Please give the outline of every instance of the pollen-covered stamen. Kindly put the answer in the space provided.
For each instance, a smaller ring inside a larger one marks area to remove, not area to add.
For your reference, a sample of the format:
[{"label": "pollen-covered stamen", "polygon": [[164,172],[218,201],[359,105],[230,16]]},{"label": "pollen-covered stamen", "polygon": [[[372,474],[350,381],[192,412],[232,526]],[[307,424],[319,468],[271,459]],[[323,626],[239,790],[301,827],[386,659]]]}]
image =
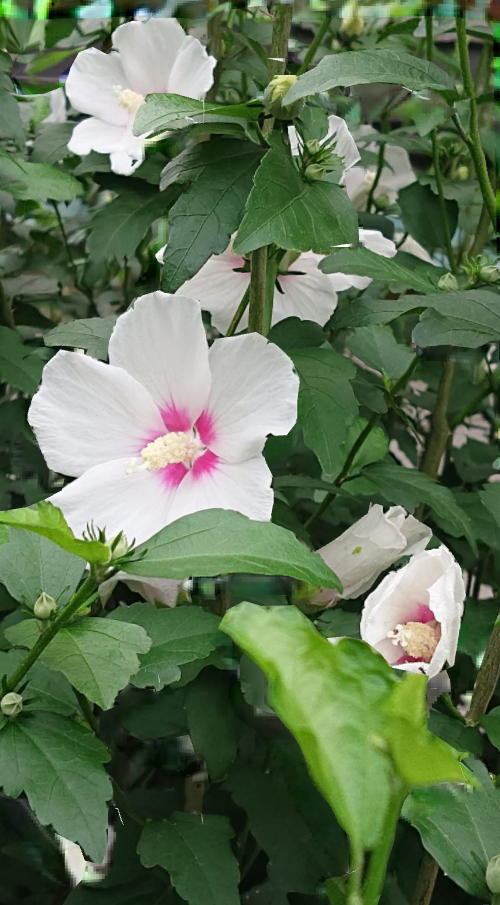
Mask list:
[{"label": "pollen-covered stamen", "polygon": [[400,645],[404,650],[406,655],[425,662],[430,661],[436,649],[440,636],[440,627],[437,621],[434,620],[426,623],[416,622],[410,622],[396,625],[395,629],[388,632],[387,637],[391,639],[394,645]]},{"label": "pollen-covered stamen", "polygon": [[130,114],[135,114],[138,108],[143,104],[145,100],[144,96],[128,88],[124,89],[119,85],[114,85],[113,89],[117,95],[119,104],[127,110]]},{"label": "pollen-covered stamen", "polygon": [[141,452],[142,462],[136,465],[137,459],[130,460],[126,470],[127,474],[149,470],[156,470],[172,464],[184,463],[190,469],[197,454],[203,452],[205,448],[195,437],[184,432],[170,432],[157,438],[145,446]]}]

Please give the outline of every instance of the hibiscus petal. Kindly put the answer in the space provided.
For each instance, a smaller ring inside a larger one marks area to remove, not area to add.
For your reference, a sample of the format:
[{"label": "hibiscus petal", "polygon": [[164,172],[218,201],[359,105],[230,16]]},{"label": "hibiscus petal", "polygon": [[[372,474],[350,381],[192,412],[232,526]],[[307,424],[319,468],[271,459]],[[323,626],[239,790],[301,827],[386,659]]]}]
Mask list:
[{"label": "hibiscus petal", "polygon": [[124,582],[134,592],[142,596],[144,600],[153,603],[157,601],[171,607],[175,606],[181,583],[173,579],[163,579],[142,577],[138,578],[134,578],[125,572],[119,572],[99,585],[99,595],[104,606],[118,582]]},{"label": "hibiscus petal", "polygon": [[167,429],[174,431],[189,430],[206,405],[210,391],[211,378],[208,360],[208,347],[199,304],[195,299],[173,296],[159,291],[146,294],[135,300],[134,306],[119,318],[112,334],[109,346],[109,357],[111,364],[123,368],[145,387],[162,412]]},{"label": "hibiscus petal", "polygon": [[[194,277],[184,283],[177,292],[175,296],[188,296],[199,300],[202,308],[210,312],[212,316],[212,323],[220,333],[225,334],[250,281],[250,273],[235,272],[234,268],[243,267],[245,258],[233,254],[230,246],[222,254],[212,256]],[[240,330],[247,326],[248,312],[246,312],[246,322],[243,318],[240,322]]]},{"label": "hibiscus petal", "polygon": [[391,240],[387,238],[378,230],[361,229],[359,231],[359,240],[367,249],[371,251],[387,258],[391,258],[395,256],[397,252],[396,244]]},{"label": "hibiscus petal", "polygon": [[[294,263],[292,267],[292,273],[284,275],[279,275],[278,280],[283,292],[275,290],[272,323],[276,323],[284,318],[294,316],[318,323],[321,327],[328,321],[337,305],[337,295],[335,291],[335,280],[318,269],[318,262],[322,260],[322,256],[309,252],[300,256]],[[293,275],[293,270],[303,275]]]},{"label": "hibiscus petal", "polygon": [[97,152],[111,155],[111,163],[113,171],[122,175],[128,175],[142,163],[144,155],[143,141],[133,136],[130,125],[113,125],[96,118],[91,117],[75,125],[68,147],[71,152],[83,157],[93,150]]},{"label": "hibiscus petal", "polygon": [[117,91],[114,86],[129,87],[128,82],[120,57],[116,53],[106,54],[94,48],[90,48],[79,53],[71,67],[65,85],[66,92],[71,104],[76,110],[96,117],[104,122],[116,125],[126,125],[129,113],[119,104]]},{"label": "hibiscus petal", "polygon": [[162,480],[158,473],[148,471],[126,474],[128,459],[116,459],[91,468],[83,475],[50,498],[50,502],[61,509],[75,535],[80,536],[92,520],[97,528],[106,529],[106,534],[109,539],[123,531],[129,542],[143,543],[172,521],[171,506],[177,485]]},{"label": "hibiscus petal", "polygon": [[243,336],[216,340],[210,350],[209,359],[212,376],[212,386],[203,424],[207,431],[206,443],[215,454],[230,462],[240,462],[253,457],[261,452],[268,434],[286,435],[295,423],[297,415],[297,398],[299,381],[289,357],[276,346],[258,334],[254,333]]},{"label": "hibiscus petal", "polygon": [[209,467],[197,467],[204,457],[199,460],[179,485],[172,503],[171,521],[193,512],[213,508],[228,509],[240,512],[253,520],[270,521],[273,504],[273,492],[271,488],[272,475],[262,455],[234,464],[224,462],[209,454]]},{"label": "hibiscus petal", "polygon": [[344,119],[334,115],[328,116],[329,127],[327,135],[327,140],[334,136],[337,141],[333,152],[344,160],[344,169],[348,169],[360,160],[360,155],[354,139],[350,132]]},{"label": "hibiscus petal", "polygon": [[201,43],[192,36],[186,36],[182,47],[173,64],[169,80],[169,91],[186,97],[202,99],[213,83],[213,71],[217,61],[213,56],[209,56]]},{"label": "hibiscus petal", "polygon": [[49,468],[67,475],[78,476],[94,466],[115,459],[138,456],[149,436],[156,431],[164,432],[163,422],[156,406],[145,389],[132,377],[120,368],[112,367],[85,355],[60,350],[44,368],[41,386],[32,401],[28,415],[29,422],[35,433]]}]

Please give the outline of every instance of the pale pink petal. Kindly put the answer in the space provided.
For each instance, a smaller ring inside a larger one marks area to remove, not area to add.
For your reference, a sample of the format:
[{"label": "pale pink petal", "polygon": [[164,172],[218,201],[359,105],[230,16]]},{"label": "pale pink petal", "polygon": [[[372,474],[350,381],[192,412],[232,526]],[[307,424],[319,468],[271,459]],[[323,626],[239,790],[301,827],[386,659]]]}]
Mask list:
[{"label": "pale pink petal", "polygon": [[68,147],[71,152],[83,157],[93,150],[99,153],[110,154],[113,172],[123,175],[128,175],[138,167],[144,158],[144,142],[133,135],[131,129],[131,122],[121,125],[113,125],[93,117],[91,117],[75,125]]},{"label": "pale pink petal", "polygon": [[359,240],[367,249],[384,257],[391,258],[396,255],[397,249],[395,243],[391,240],[387,238],[378,230],[361,229],[359,231]]},{"label": "pale pink petal", "polygon": [[167,483],[158,472],[146,471],[126,474],[128,459],[117,459],[94,467],[50,498],[50,502],[61,509],[74,534],[81,537],[88,523],[93,521],[96,527],[106,530],[107,537],[112,538],[122,530],[130,543],[135,539],[137,545],[147,540],[172,521],[171,506],[178,485],[174,482]]},{"label": "pale pink petal", "polygon": [[145,22],[129,22],[119,26],[113,33],[112,39],[114,48],[120,52],[120,57],[131,88],[144,96],[150,93],[172,92],[169,86],[169,77],[176,56],[186,40],[186,34],[175,18],[152,18]]},{"label": "pale pink petal", "polygon": [[337,304],[337,294],[335,290],[335,280],[318,269],[318,264],[323,256],[308,252],[301,255],[293,264],[289,273],[282,275],[278,275],[278,281],[283,291],[275,290],[274,297],[272,323],[274,324],[285,318],[295,316],[301,319],[315,322],[322,326],[327,322],[335,309]]},{"label": "pale pink petal", "polygon": [[[184,283],[174,295],[179,296],[187,296],[197,299],[203,309],[211,312],[213,324],[219,332],[225,333],[250,282],[250,273],[235,272],[235,268],[242,268],[245,262],[244,257],[235,255],[229,246],[222,254],[212,256],[194,277]],[[240,322],[240,330],[247,326],[248,312]]]},{"label": "pale pink petal", "polygon": [[60,350],[44,368],[41,386],[32,401],[27,418],[34,431],[49,468],[66,475],[78,476],[95,465],[124,457],[137,457],[152,433],[164,433],[164,425],[158,409],[144,387],[122,369],[110,366],[85,355]]},{"label": "pale pink petal", "polygon": [[190,429],[205,407],[210,393],[211,378],[208,357],[208,347],[199,303],[193,299],[173,296],[159,291],[146,294],[135,300],[133,307],[119,318],[112,334],[109,346],[109,359],[111,364],[123,368],[145,387],[161,410],[167,430],[182,431]]},{"label": "pale pink petal", "polygon": [[191,98],[202,99],[213,83],[213,71],[217,61],[213,56],[209,56],[201,43],[192,36],[187,36],[180,51],[175,60],[169,78],[169,92],[178,94]]},{"label": "pale pink petal", "polygon": [[235,510],[254,520],[268,521],[271,517],[273,502],[273,492],[271,488],[272,475],[263,457],[259,455],[237,464],[231,464],[221,460],[209,453],[207,466],[203,467],[203,457],[200,458],[178,487],[172,504],[171,521],[193,512],[214,508]]},{"label": "pale pink petal", "polygon": [[297,411],[298,378],[289,357],[276,346],[257,333],[215,340],[210,350],[209,359],[212,376],[212,386],[207,406],[202,419],[201,439],[217,455],[230,462],[240,462],[253,457],[262,451],[267,435],[271,434],[280,435],[287,434],[295,424]]},{"label": "pale pink petal", "polygon": [[128,120],[128,113],[124,107],[119,104],[117,85],[124,89],[129,86],[120,57],[116,53],[106,54],[94,48],[90,48],[79,53],[71,67],[65,85],[66,93],[72,106],[79,111],[96,117],[104,122],[116,125],[125,125]]}]

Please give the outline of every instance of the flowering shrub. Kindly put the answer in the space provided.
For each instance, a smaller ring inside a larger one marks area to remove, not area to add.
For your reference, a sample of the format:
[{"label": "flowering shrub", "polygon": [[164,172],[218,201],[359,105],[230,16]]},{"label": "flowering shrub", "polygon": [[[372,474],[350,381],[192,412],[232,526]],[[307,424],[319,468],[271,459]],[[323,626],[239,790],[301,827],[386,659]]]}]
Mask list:
[{"label": "flowering shrub", "polygon": [[281,2],[269,8],[220,5],[201,26],[186,19],[0,20],[0,494],[0,868],[3,902],[194,905],[408,905],[499,902],[500,628],[498,621],[500,509],[495,401],[500,304],[494,249],[494,139],[491,127],[492,36],[487,24],[464,18],[364,19],[355,3],[348,17],[310,19]]}]

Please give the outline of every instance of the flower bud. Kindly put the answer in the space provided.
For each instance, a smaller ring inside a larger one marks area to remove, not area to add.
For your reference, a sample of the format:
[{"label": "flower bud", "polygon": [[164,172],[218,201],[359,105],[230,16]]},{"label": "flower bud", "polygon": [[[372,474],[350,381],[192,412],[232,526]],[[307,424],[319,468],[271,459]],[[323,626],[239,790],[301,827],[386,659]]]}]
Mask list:
[{"label": "flower bud", "polygon": [[351,38],[360,36],[364,29],[364,21],[362,17],[358,15],[354,15],[344,19],[340,28],[340,32]]},{"label": "flower bud", "polygon": [[294,85],[297,80],[297,76],[293,75],[277,75],[271,81],[265,90],[263,100],[265,106],[275,118],[287,120],[297,117],[301,112],[305,103],[305,99],[301,98],[290,105],[284,105],[283,100],[290,88]]},{"label": "flower bud", "polygon": [[304,175],[307,181],[319,181],[323,179],[326,174],[326,168],[318,164],[311,164],[306,167]]},{"label": "flower bud", "polygon": [[489,889],[494,895],[500,894],[500,853],[491,859],[488,864],[486,870],[486,882]]},{"label": "flower bud", "polygon": [[129,549],[129,545],[126,537],[122,531],[120,533],[108,541],[107,544],[111,552],[111,561],[116,561],[125,555]]},{"label": "flower bud", "polygon": [[312,139],[305,143],[305,147],[308,153],[312,156],[317,155],[321,150],[321,146],[320,142],[316,139]]},{"label": "flower bud", "polygon": [[35,603],[33,609],[34,616],[38,619],[45,620],[49,619],[56,609],[56,601],[49,595],[44,592],[42,593]]},{"label": "flower bud", "polygon": [[500,278],[500,272],[495,264],[488,264],[481,267],[479,271],[479,275],[480,279],[484,282],[492,283],[497,282]]},{"label": "flower bud", "polygon": [[439,289],[447,291],[456,291],[458,288],[458,283],[456,277],[451,273],[446,273],[439,279],[438,284]]},{"label": "flower bud", "polygon": [[467,179],[469,175],[469,169],[467,166],[463,165],[457,168],[457,175],[458,179],[462,181],[467,180]]},{"label": "flower bud", "polygon": [[374,200],[375,206],[377,210],[385,210],[389,207],[391,203],[389,198],[387,194],[383,193],[377,196]]},{"label": "flower bud", "polygon": [[3,714],[7,717],[16,717],[21,712],[23,705],[23,700],[22,696],[14,692],[10,692],[3,697],[0,702],[0,708]]}]

